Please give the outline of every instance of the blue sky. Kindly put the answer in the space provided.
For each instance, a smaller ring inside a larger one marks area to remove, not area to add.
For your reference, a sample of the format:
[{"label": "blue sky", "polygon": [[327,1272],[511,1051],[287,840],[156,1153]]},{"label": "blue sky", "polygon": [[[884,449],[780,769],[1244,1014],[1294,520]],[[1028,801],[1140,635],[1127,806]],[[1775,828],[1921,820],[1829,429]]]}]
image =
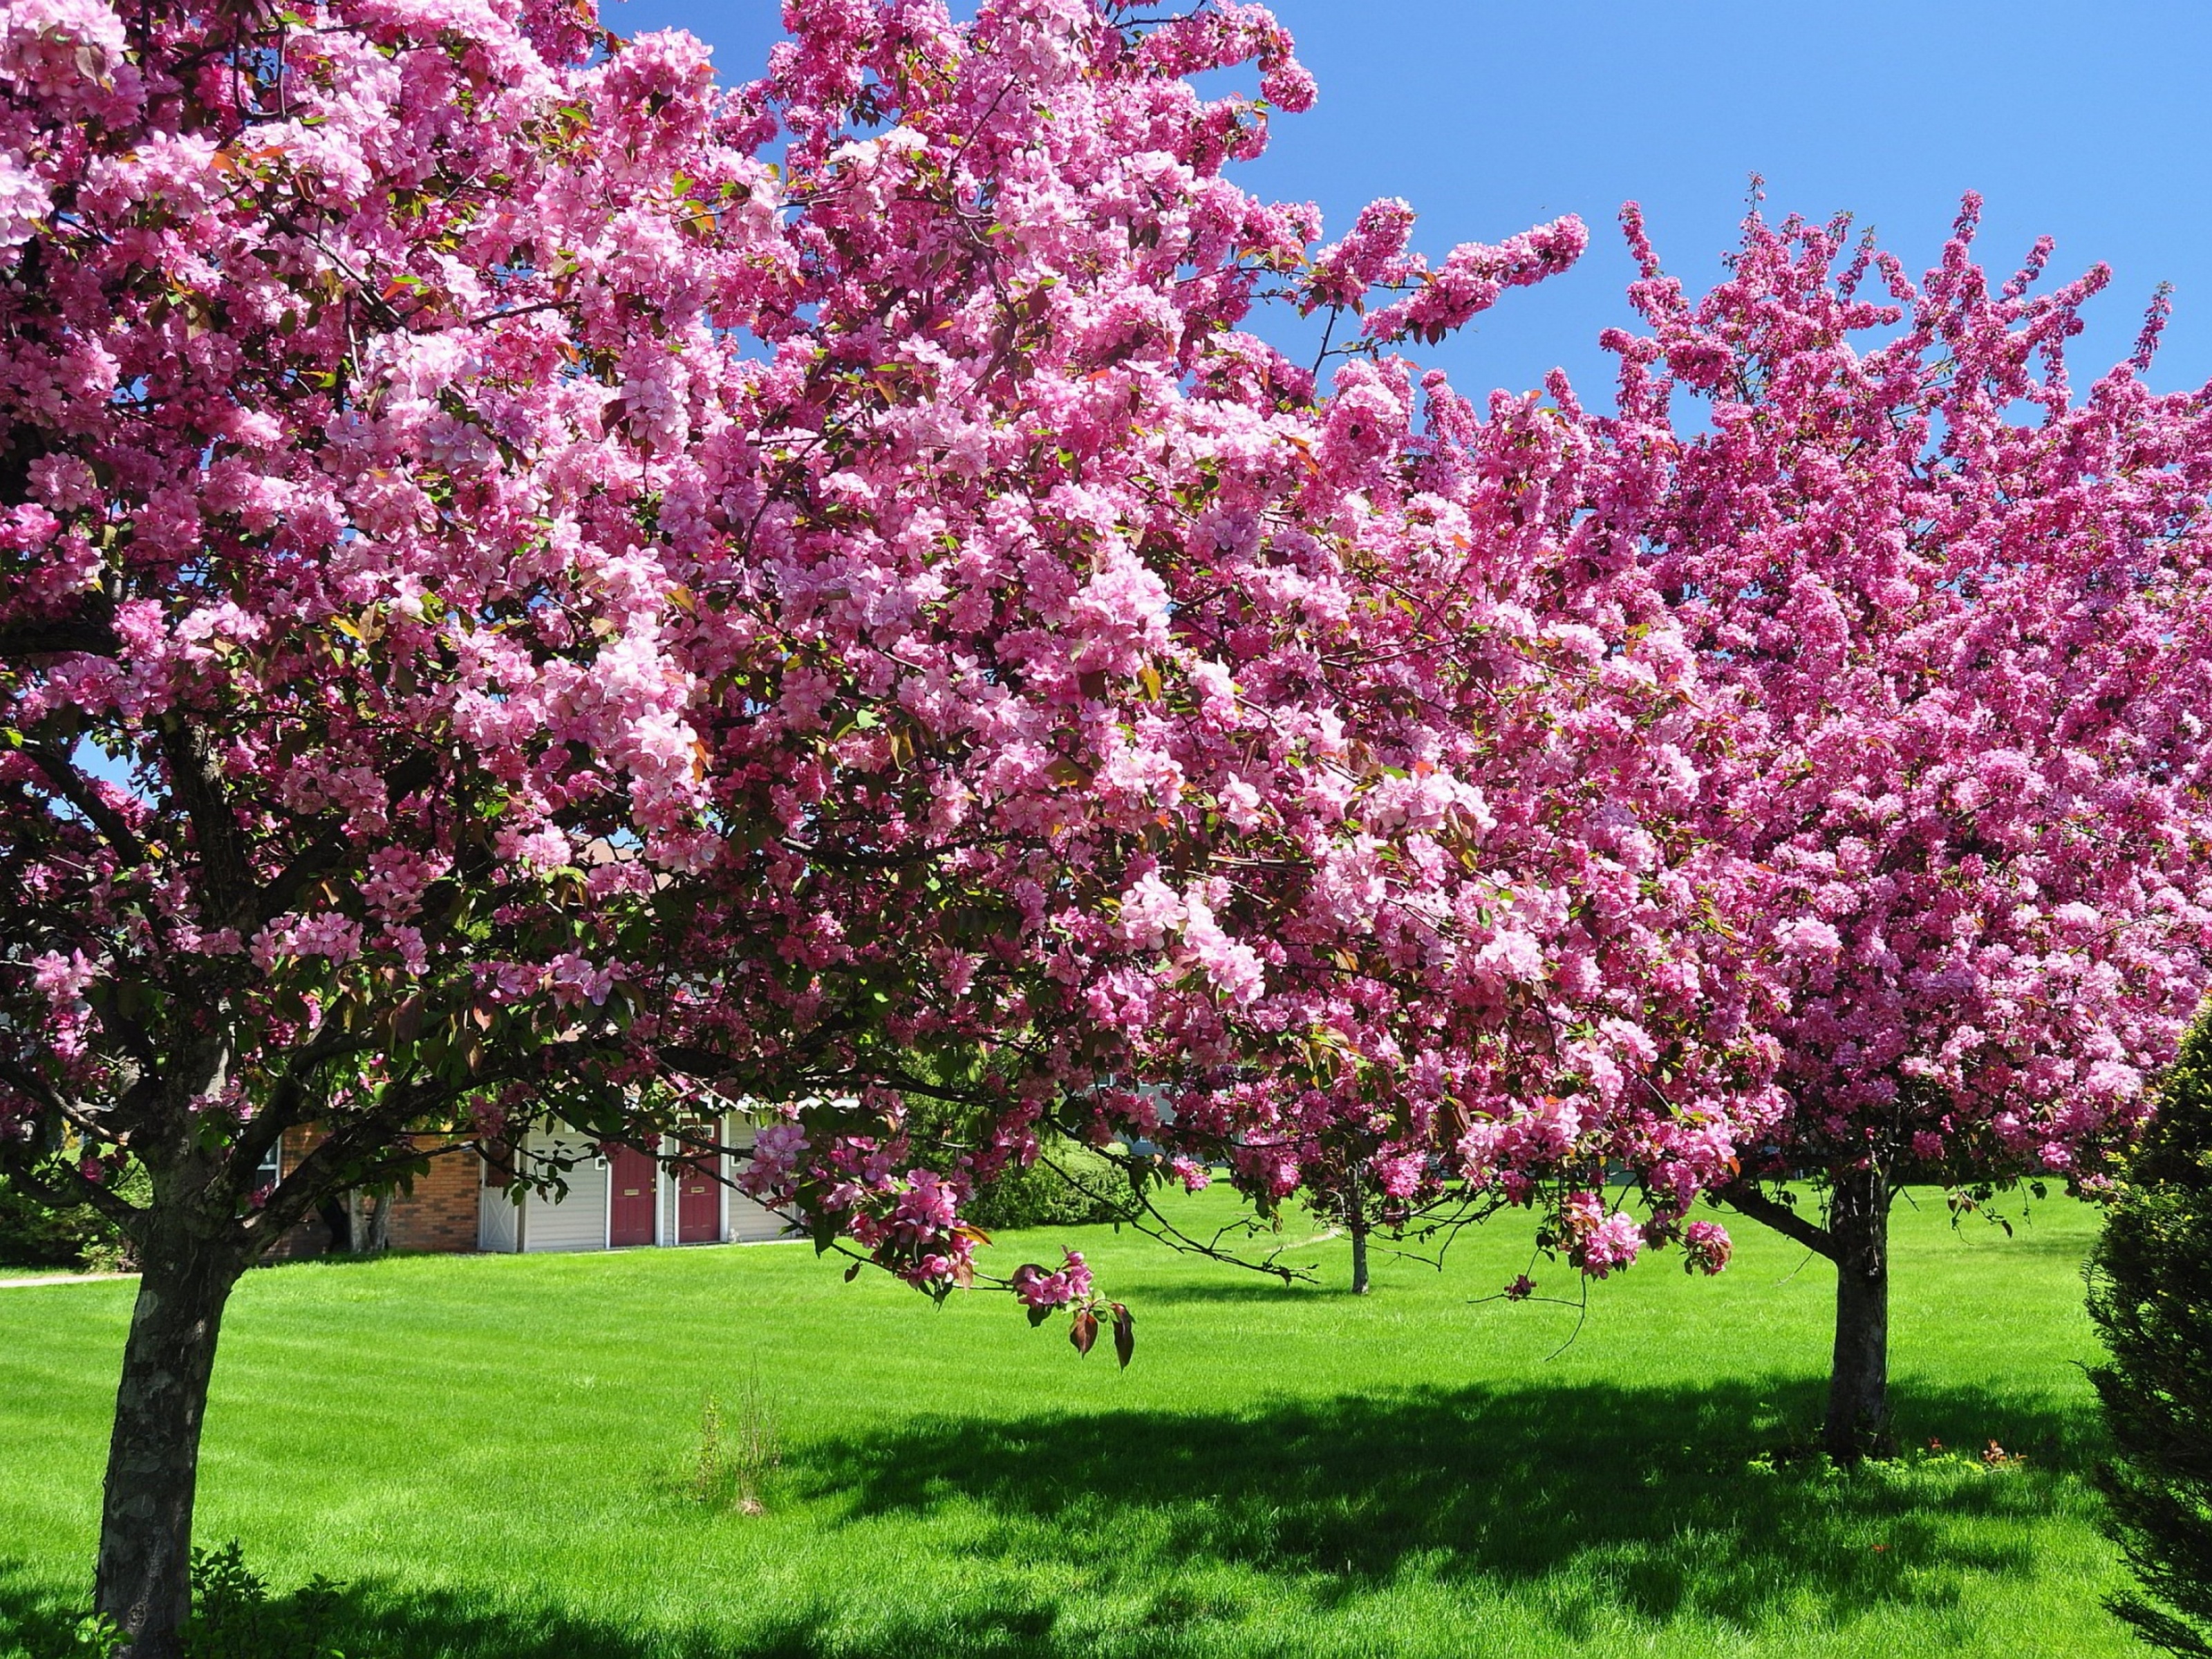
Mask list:
[{"label": "blue sky", "polygon": [[[1592,223],[1594,248],[1575,271],[1536,290],[1512,293],[1467,337],[1427,353],[1466,391],[1530,385],[1559,363],[1595,398],[1611,380],[1595,335],[1627,317],[1621,291],[1632,273],[1613,224],[1621,201],[1640,199],[1668,269],[1700,288],[1717,277],[1753,171],[1765,175],[1771,212],[1851,210],[1918,271],[1933,259],[1964,189],[1985,195],[1984,261],[2008,272],[2039,232],[2058,239],[2051,270],[2063,277],[2100,258],[2115,269],[2075,356],[2076,386],[2129,350],[2153,286],[2172,282],[2177,307],[2154,380],[2167,387],[2212,380],[2212,5],[2164,0],[1855,0],[1849,5],[1771,0],[1550,0],[1542,5],[1477,0],[1279,0],[1275,8],[1322,88],[1315,112],[1278,120],[1271,154],[1240,175],[1255,191],[1320,203],[1334,235],[1369,198],[1402,195],[1423,215],[1416,240],[1434,258],[1460,240],[1492,240],[1568,210]],[[781,30],[777,0],[609,0],[605,21],[621,33],[684,26],[709,42],[725,78],[750,78]]]}]

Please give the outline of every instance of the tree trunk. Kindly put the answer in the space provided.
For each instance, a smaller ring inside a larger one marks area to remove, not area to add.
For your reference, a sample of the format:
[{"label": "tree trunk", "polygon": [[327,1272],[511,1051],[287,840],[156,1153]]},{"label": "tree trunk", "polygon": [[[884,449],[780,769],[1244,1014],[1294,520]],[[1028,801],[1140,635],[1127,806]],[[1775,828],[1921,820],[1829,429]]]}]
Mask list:
[{"label": "tree trunk", "polygon": [[377,1197],[368,1224],[367,1237],[362,1246],[363,1253],[373,1255],[384,1254],[389,1250],[392,1206],[397,1194],[388,1190]]},{"label": "tree trunk", "polygon": [[126,1632],[125,1659],[173,1659],[179,1651],[179,1633],[190,1609],[190,1553],[198,1446],[222,1309],[246,1263],[236,1246],[191,1236],[186,1227],[156,1219],[141,1249],[141,1281],[125,1352],[105,1486],[97,1569],[96,1605]]},{"label": "tree trunk", "polygon": [[1887,1382],[1888,1286],[1887,1223],[1891,1194],[1884,1172],[1872,1168],[1840,1174],[1833,1188],[1828,1230],[1838,1273],[1837,1312],[1831,1385],[1823,1440],[1827,1452],[1841,1462],[1887,1453],[1890,1449]]},{"label": "tree trunk", "polygon": [[1370,1229],[1360,1195],[1355,1189],[1350,1203],[1348,1222],[1352,1249],[1352,1291],[1356,1295],[1367,1295],[1370,1291],[1368,1244]]}]

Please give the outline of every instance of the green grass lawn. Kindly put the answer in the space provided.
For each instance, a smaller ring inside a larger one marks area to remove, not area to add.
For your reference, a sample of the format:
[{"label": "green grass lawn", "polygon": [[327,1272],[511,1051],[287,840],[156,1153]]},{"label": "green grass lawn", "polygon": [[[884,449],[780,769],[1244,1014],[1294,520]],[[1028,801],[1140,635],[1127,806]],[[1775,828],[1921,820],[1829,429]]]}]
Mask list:
[{"label": "green grass lawn", "polygon": [[[2132,1646],[2099,1603],[2118,1580],[2084,1476],[2097,1451],[2079,1270],[2093,1218],[2054,1200],[2012,1240],[1978,1223],[1956,1234],[1928,1202],[1899,1212],[1893,1364],[1900,1432],[1974,1454],[1994,1438],[2027,1462],[1989,1470],[1975,1457],[1922,1455],[1851,1474],[1758,1459],[1817,1421],[1832,1274],[1746,1223],[1735,1265],[1720,1280],[1690,1280],[1668,1255],[1595,1287],[1578,1335],[1571,1308],[1474,1303],[1526,1263],[1526,1218],[1462,1241],[1445,1273],[1383,1260],[1372,1298],[1346,1296],[1345,1248],[1331,1241],[1291,1254],[1319,1266],[1322,1285],[1284,1289],[1102,1230],[1002,1239],[1002,1265],[1076,1242],[1138,1316],[1137,1363],[1119,1373],[1105,1347],[1079,1361],[1057,1324],[1032,1333],[1001,1298],[960,1297],[942,1310],[872,1275],[849,1285],[803,1246],[283,1267],[252,1274],[233,1300],[207,1427],[198,1526],[204,1543],[233,1538],[281,1586],[319,1571],[351,1583],[349,1654],[526,1659],[766,1659],[766,1656],[2121,1656]],[[0,1655],[36,1651],[88,1581],[107,1406],[133,1286],[95,1284],[0,1292]],[[754,1373],[773,1401],[784,1455],[758,1516],[698,1502],[688,1479],[708,1393],[731,1407]],[[1571,1292],[1571,1273],[1553,1267],[1539,1288]]]}]

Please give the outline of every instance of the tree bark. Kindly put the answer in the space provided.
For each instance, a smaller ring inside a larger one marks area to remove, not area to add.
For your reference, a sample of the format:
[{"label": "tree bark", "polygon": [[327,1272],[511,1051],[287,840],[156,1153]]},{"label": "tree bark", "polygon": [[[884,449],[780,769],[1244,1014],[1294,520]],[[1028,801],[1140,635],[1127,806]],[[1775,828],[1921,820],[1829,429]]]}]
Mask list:
[{"label": "tree bark", "polygon": [[361,1243],[362,1253],[373,1255],[384,1254],[389,1250],[392,1206],[396,1195],[388,1190],[377,1197],[367,1226],[367,1237]]},{"label": "tree bark", "polygon": [[1364,1296],[1370,1292],[1368,1248],[1370,1224],[1365,1211],[1364,1198],[1356,1175],[1350,1184],[1346,1210],[1346,1221],[1352,1248],[1352,1290],[1353,1294]]},{"label": "tree bark", "polygon": [[318,1213],[330,1235],[329,1250],[335,1254],[349,1254],[353,1253],[355,1232],[352,1207],[345,1197],[333,1194],[318,1207]]},{"label": "tree bark", "polygon": [[1876,1167],[1840,1173],[1832,1189],[1828,1230],[1838,1273],[1837,1311],[1831,1384],[1824,1434],[1825,1449],[1838,1462],[1850,1462],[1891,1450],[1887,1389],[1888,1280],[1887,1223],[1891,1195],[1885,1173]]},{"label": "tree bark", "polygon": [[222,1310],[246,1262],[236,1243],[195,1237],[185,1226],[156,1221],[141,1246],[141,1281],[125,1352],[104,1492],[95,1604],[125,1632],[125,1659],[175,1659],[190,1603],[190,1554],[198,1446]]}]

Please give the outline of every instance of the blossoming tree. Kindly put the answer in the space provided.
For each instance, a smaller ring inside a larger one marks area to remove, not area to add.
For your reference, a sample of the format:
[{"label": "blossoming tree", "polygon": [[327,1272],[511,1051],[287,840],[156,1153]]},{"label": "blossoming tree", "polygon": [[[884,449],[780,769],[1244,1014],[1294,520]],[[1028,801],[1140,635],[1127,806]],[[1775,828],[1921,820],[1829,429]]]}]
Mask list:
[{"label": "blossoming tree", "polygon": [[[2212,823],[2203,723],[2212,683],[2211,397],[2154,393],[2143,383],[2165,304],[2155,306],[2136,356],[2074,397],[2063,350],[2106,272],[2033,295],[2049,243],[1994,293],[1970,252],[1978,204],[1970,198],[1939,265],[1916,286],[1892,257],[1845,244],[1846,225],[1749,222],[1729,280],[1694,304],[1660,270],[1632,209],[1626,224],[1644,276],[1632,294],[1652,333],[1609,341],[1622,357],[1622,410],[1613,440],[1627,461],[1623,503],[1734,734],[1702,783],[1704,826],[1750,866],[1789,1000],[1772,1026],[1795,1110],[1722,1196],[1836,1263],[1839,1290],[1826,1444],[1850,1457],[1880,1443],[1887,1423],[1887,1213],[1900,1179],[1944,1181],[1958,1194],[2022,1176],[2090,1180],[2142,1117],[2144,1077],[2169,1061],[2212,973]],[[1809,1172],[1826,1185],[1825,1219],[1799,1214],[1768,1180]],[[1678,426],[1674,395],[1698,399],[1705,428]]]},{"label": "blossoming tree", "polygon": [[[144,1656],[171,1653],[184,1608],[198,1429],[224,1304],[241,1271],[328,1200],[557,1118],[592,1138],[657,1148],[709,1088],[803,1104],[765,1129],[743,1181],[844,1248],[941,1295],[976,1278],[970,1182],[1034,1152],[1038,1128],[1154,1138],[1189,1185],[1219,1160],[1264,1204],[1350,1137],[1394,1198],[1460,1187],[1546,1206],[1576,1262],[1601,1274],[1677,1233],[1711,1267],[1726,1240],[1682,1212],[1777,1115],[1763,990],[1729,938],[1732,862],[1692,821],[1709,744],[1691,657],[1650,585],[1591,514],[1613,476],[1571,398],[1470,404],[1389,350],[1448,331],[1580,250],[1573,222],[1424,264],[1401,204],[1381,204],[1328,248],[1310,210],[1256,202],[1222,177],[1312,90],[1264,10],[1228,4],[1153,23],[1083,0],[999,0],[962,27],[923,0],[796,0],[766,80],[725,92],[688,36],[616,41],[560,0],[506,16],[466,1],[114,11],[97,0],[23,0],[0,20],[0,1162],[29,1189],[113,1216],[142,1258],[102,1509],[98,1598]],[[1237,325],[1267,300],[1366,316],[1329,392]],[[1066,1309],[1078,1346],[1133,1328],[1074,1261],[1003,1277],[1038,1316]],[[952,1160],[915,1157],[904,1100],[945,1095],[975,1130]],[[1637,1223],[1595,1195],[1608,1163],[1643,1179],[1655,1207]],[[1202,99],[1190,75],[1254,65],[1262,95]],[[260,1172],[281,1136],[317,1137],[272,1187]],[[118,1189],[128,1160],[152,1176],[143,1207]]]}]

